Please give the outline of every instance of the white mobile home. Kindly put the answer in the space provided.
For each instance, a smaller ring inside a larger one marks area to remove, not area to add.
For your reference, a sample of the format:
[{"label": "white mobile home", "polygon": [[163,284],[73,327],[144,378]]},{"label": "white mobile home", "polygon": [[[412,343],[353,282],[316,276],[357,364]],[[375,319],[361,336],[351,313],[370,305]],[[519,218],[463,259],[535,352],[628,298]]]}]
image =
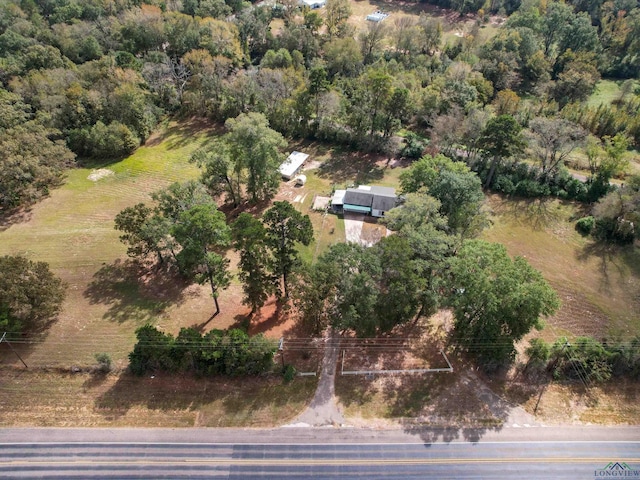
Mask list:
[{"label": "white mobile home", "polygon": [[289,156],[285,162],[280,165],[279,170],[283,178],[287,180],[291,180],[298,172],[302,166],[309,156],[309,155],[301,152],[293,151]]}]

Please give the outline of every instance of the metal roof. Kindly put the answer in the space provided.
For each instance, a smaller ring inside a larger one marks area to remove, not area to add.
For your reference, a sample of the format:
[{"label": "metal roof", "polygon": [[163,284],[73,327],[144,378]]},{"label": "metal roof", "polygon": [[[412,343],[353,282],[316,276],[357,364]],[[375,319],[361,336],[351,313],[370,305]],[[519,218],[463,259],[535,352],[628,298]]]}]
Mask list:
[{"label": "metal roof", "polygon": [[289,179],[293,176],[306,160],[310,155],[301,152],[293,151],[289,156],[285,162],[280,165],[279,170],[282,176]]}]

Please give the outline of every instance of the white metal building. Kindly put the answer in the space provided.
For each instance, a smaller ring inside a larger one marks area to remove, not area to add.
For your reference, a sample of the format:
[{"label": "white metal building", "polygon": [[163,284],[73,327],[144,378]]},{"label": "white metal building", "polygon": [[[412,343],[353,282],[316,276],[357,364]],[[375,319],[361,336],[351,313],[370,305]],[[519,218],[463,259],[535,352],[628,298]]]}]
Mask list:
[{"label": "white metal building", "polygon": [[306,6],[310,8],[311,9],[318,9],[324,7],[326,3],[326,0],[299,0],[299,5],[302,6]]},{"label": "white metal building", "polygon": [[287,180],[291,180],[297,173],[309,156],[309,155],[301,152],[293,151],[289,156],[285,162],[280,165],[279,170],[283,178]]}]

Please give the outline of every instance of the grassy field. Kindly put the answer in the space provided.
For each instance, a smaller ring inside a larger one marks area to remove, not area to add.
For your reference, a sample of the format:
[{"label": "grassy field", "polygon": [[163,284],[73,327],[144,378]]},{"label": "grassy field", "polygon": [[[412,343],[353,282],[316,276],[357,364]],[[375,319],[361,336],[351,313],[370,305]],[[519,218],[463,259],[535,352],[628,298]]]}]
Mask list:
[{"label": "grassy field", "polygon": [[[220,297],[222,313],[209,323],[213,306],[206,287],[190,286],[158,270],[139,267],[127,260],[112,221],[121,208],[151,199],[148,194],[172,182],[198,177],[197,169],[187,161],[191,152],[219,133],[216,129],[196,122],[166,124],[132,156],[121,161],[70,170],[67,182],[15,223],[0,231],[0,254],[23,254],[34,260],[44,260],[70,285],[60,319],[43,335],[15,345],[33,372],[4,368],[0,399],[1,424],[223,426],[240,425],[263,426],[287,420],[300,411],[314,390],[315,380],[296,382],[290,387],[281,387],[278,379],[251,380],[247,382],[166,377],[135,379],[125,374],[99,375],[87,373],[87,367],[95,364],[94,353],[107,352],[120,372],[126,367],[136,328],[149,321],[174,334],[183,326],[222,328],[242,324],[249,310],[241,306],[242,291],[237,279]],[[554,200],[518,201],[491,195],[487,201],[493,223],[483,238],[504,243],[512,255],[523,255],[540,270],[561,296],[563,306],[541,334],[550,342],[562,335],[582,335],[629,337],[640,334],[640,255],[636,249],[600,246],[576,234],[572,224],[584,213],[575,205]],[[287,199],[311,217],[315,232],[315,242],[301,250],[304,260],[312,261],[332,244],[345,241],[344,222],[340,217],[310,210],[316,195],[329,196],[333,189],[357,183],[397,186],[401,168],[390,168],[383,157],[356,153],[318,143],[292,142],[288,149],[309,152],[312,169],[306,170],[307,184],[301,188],[285,182],[275,200]],[[377,384],[367,387],[365,380],[338,379],[337,391],[348,413],[357,417],[431,417],[454,398],[454,392],[469,387],[465,377],[429,381],[413,392],[410,385]],[[500,424],[501,412],[480,409],[481,395],[461,405],[445,409],[449,419],[463,423],[465,411],[475,411],[474,422],[485,426]],[[250,330],[279,336],[288,330],[272,301]],[[610,395],[604,403],[625,418],[637,411]],[[114,173],[96,181],[87,179],[96,168],[108,169]],[[10,351],[0,350],[2,365],[19,364]],[[586,404],[583,418],[593,418],[598,412]],[[557,402],[550,402],[546,410],[555,412]],[[80,366],[80,373],[70,375],[73,366]]]},{"label": "grassy field", "polygon": [[493,225],[483,235],[485,239],[505,244],[510,254],[524,256],[535,268],[539,269],[559,294],[563,304],[560,311],[548,321],[542,335],[551,341],[562,335],[592,335],[600,338],[606,336],[629,338],[640,334],[640,298],[637,294],[640,289],[640,251],[636,248],[601,245],[581,236],[574,229],[575,221],[587,212],[573,204],[551,199],[545,200],[507,200],[498,196],[491,196],[488,201]]},{"label": "grassy field", "polygon": [[[123,365],[133,343],[135,328],[148,321],[159,323],[171,317],[170,312],[196,292],[195,288],[187,288],[179,282],[151,272],[142,277],[136,267],[124,259],[125,249],[113,227],[113,220],[116,214],[125,207],[150,200],[150,193],[175,181],[197,178],[197,167],[187,162],[191,152],[211,139],[217,133],[199,122],[167,123],[131,156],[121,161],[89,165],[69,171],[64,186],[51,192],[51,196],[33,207],[24,220],[12,225],[0,232],[0,254],[22,254],[31,259],[47,261],[54,272],[68,283],[67,297],[58,321],[42,336],[33,338],[31,344],[22,345],[22,352],[27,362],[33,365],[60,365],[91,364],[95,353],[107,351],[118,365]],[[98,167],[114,173],[94,181],[88,178]]]}]

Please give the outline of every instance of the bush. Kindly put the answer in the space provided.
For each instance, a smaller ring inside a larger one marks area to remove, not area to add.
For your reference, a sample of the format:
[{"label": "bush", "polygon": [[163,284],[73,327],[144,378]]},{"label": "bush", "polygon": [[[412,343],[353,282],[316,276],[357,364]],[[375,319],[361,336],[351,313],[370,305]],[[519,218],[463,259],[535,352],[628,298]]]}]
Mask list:
[{"label": "bush", "polygon": [[500,175],[496,177],[493,186],[493,190],[500,192],[510,195],[515,192],[516,187],[510,177],[506,175]]},{"label": "bush", "polygon": [[517,183],[515,190],[515,194],[524,197],[539,197],[546,196],[550,195],[550,189],[548,185],[539,183],[538,181],[526,179]]},{"label": "bush", "polygon": [[139,138],[125,125],[116,121],[106,125],[99,121],[90,128],[86,128],[70,132],[69,139],[69,147],[78,154],[84,156],[98,158],[118,158],[126,156],[133,152],[140,143]]},{"label": "bush", "polygon": [[423,154],[425,149],[429,142],[413,132],[408,132],[405,138],[405,143],[400,153],[402,157],[412,159],[417,159],[421,158]]},{"label": "bush", "polygon": [[183,328],[176,339],[171,335],[162,333],[155,327],[148,325],[136,330],[138,342],[129,356],[131,372],[141,375],[148,371],[156,370],[171,371],[184,371],[191,370],[201,374],[215,375],[220,374],[232,376],[256,375],[268,372],[272,367],[276,345],[261,334],[252,337],[237,328],[228,331],[212,330],[203,336],[194,328]]},{"label": "bush", "polygon": [[108,373],[112,368],[112,361],[110,357],[107,353],[95,353],[95,358],[99,365],[99,370],[104,373]]},{"label": "bush", "polygon": [[640,343],[640,338],[637,337],[630,342],[612,342],[606,341],[600,342],[590,337],[579,337],[570,345],[562,341],[556,342],[552,348],[554,378],[579,380],[585,382],[601,382],[609,380],[613,376],[625,376],[636,379],[640,378],[640,354],[638,350]]},{"label": "bush", "polygon": [[294,366],[289,364],[287,364],[284,368],[283,370],[283,374],[284,382],[287,383],[291,382],[295,377],[297,372]]},{"label": "bush", "polygon": [[529,358],[527,365],[528,368],[540,370],[545,366],[550,354],[550,348],[548,344],[541,339],[534,338],[530,342],[530,346],[524,351]]},{"label": "bush", "polygon": [[599,240],[617,243],[623,245],[634,243],[635,234],[634,225],[630,222],[623,219],[604,217],[595,220],[595,226],[593,230],[593,235]]},{"label": "bush", "polygon": [[594,216],[588,216],[580,219],[576,222],[575,229],[584,236],[591,234],[594,228],[596,222]]}]

